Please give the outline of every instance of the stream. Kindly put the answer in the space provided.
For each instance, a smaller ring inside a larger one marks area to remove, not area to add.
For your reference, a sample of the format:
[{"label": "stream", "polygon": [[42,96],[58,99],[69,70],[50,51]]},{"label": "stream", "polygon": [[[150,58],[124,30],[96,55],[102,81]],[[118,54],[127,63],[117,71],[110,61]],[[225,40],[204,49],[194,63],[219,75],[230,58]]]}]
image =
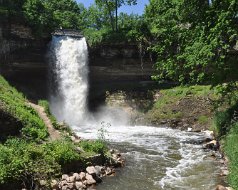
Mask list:
[{"label": "stream", "polygon": [[[195,145],[188,142],[203,139],[207,137],[202,133],[187,132],[166,128],[161,128],[149,126],[110,126],[105,129],[105,137],[110,146],[119,149],[123,154],[126,159],[126,166],[123,168],[118,170],[115,177],[109,177],[104,179],[102,184],[99,185],[97,189],[102,190],[160,190],[164,189],[169,190],[209,190],[214,189],[219,182],[218,176],[219,174],[219,169],[218,162],[214,161],[210,156],[211,152],[207,152],[203,150],[201,145]],[[101,129],[94,126],[80,131],[76,130],[78,135],[86,139],[94,139],[98,138],[98,130]]]}]

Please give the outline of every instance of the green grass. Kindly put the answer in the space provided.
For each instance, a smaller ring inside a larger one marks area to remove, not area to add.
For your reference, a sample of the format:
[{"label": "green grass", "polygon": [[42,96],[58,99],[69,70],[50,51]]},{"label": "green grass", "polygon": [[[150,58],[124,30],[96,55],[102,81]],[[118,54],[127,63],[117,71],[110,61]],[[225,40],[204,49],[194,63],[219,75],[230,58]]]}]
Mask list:
[{"label": "green grass", "polygon": [[[220,107],[220,110],[224,110],[216,113],[215,118],[214,116],[213,128],[215,131],[216,135],[220,138],[224,153],[228,157],[229,163],[228,161],[229,170],[228,181],[230,186],[234,188],[234,190],[238,190],[238,137],[238,120],[234,118],[234,113],[236,113],[237,115],[238,109],[238,105],[237,96],[236,98],[236,102],[233,102],[229,107],[225,102],[223,106],[224,107]],[[226,108],[228,109],[223,109]]]},{"label": "green grass", "polygon": [[236,190],[238,190],[238,152],[238,122],[237,122],[231,126],[231,129],[227,136],[226,135],[224,146],[225,154],[228,156],[229,160],[229,170],[228,181],[231,186]]},{"label": "green grass", "polygon": [[16,90],[16,89],[9,85],[7,81],[1,76],[0,77],[0,109],[13,117],[22,124],[23,127],[21,131],[22,136],[23,136],[28,139],[33,140],[38,140],[36,141],[47,139],[48,135],[47,129],[43,121],[38,115],[36,111],[26,103],[27,101],[23,95]]},{"label": "green grass", "polygon": [[80,156],[75,150],[76,146],[69,141],[65,141],[65,140],[50,142],[46,144],[38,144],[34,142],[28,142],[24,140],[16,139],[8,139],[5,144],[0,144],[0,184],[8,183],[15,180],[18,181],[22,181],[27,184],[30,183],[37,184],[42,179],[49,180],[53,178],[57,178],[61,173],[61,169],[63,165],[70,163],[76,160],[80,160]]},{"label": "green grass", "polygon": [[161,90],[160,92],[162,97],[156,102],[155,106],[158,108],[164,107],[165,106],[170,103],[173,103],[187,96],[202,97],[208,97],[215,98],[215,90],[213,90],[212,91],[211,86],[207,85],[208,86],[202,85],[198,85],[194,86],[180,86],[170,89]]},{"label": "green grass", "polygon": [[51,113],[48,101],[46,100],[39,100],[38,103],[38,105],[42,106],[44,109],[47,115],[51,121],[52,124],[55,129],[60,129],[60,126],[56,119]]},{"label": "green grass", "polygon": [[[194,101],[203,102],[205,102],[200,100],[202,99],[206,99],[208,98],[212,100],[216,100],[217,99],[216,90],[211,88],[211,86],[207,85],[196,85],[194,86],[180,86],[169,89],[164,89],[160,90],[158,99],[157,100],[154,104],[151,110],[150,109],[146,115],[146,119],[149,121],[167,120],[176,119],[181,119],[189,116],[190,112],[188,114],[189,106],[190,105],[180,105],[181,100],[184,103],[188,102],[187,99],[191,99],[190,101],[196,102]],[[201,115],[197,115],[198,124],[205,125],[209,125],[210,121],[209,116],[205,116],[202,112]]]}]

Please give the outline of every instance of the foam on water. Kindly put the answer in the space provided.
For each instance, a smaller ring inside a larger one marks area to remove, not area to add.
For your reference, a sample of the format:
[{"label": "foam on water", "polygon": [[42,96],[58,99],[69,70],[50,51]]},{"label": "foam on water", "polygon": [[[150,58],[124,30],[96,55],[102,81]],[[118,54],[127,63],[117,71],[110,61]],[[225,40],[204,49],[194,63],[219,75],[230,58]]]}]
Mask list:
[{"label": "foam on water", "polygon": [[[150,170],[155,174],[151,177],[147,177],[147,181],[151,183],[152,189],[185,189],[201,190],[199,189],[209,190],[215,187],[216,183],[216,171],[219,169],[214,166],[216,165],[211,166],[212,162],[211,160],[206,160],[205,157],[209,154],[202,150],[201,145],[197,145],[184,143],[186,141],[199,139],[205,137],[203,133],[196,133],[186,132],[165,128],[160,128],[149,126],[108,126],[106,129],[106,137],[109,142],[123,147],[126,157],[133,158],[137,169],[133,168],[133,170],[138,170],[146,173],[147,167],[151,167]],[[78,135],[86,139],[97,139],[97,131],[100,127],[95,126],[83,131],[78,131]],[[138,176],[133,180],[142,180]],[[141,189],[138,187],[134,187],[134,189]],[[154,168],[150,166],[154,164]]]}]

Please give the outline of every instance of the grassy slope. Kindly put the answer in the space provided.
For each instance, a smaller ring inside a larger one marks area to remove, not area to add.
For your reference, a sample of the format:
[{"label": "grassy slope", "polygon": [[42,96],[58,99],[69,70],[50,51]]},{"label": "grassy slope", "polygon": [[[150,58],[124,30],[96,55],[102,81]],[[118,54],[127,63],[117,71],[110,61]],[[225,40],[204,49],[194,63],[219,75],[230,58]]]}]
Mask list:
[{"label": "grassy slope", "polygon": [[17,121],[21,122],[22,126],[24,126],[21,132],[22,136],[23,136],[29,139],[39,140],[43,140],[47,138],[48,134],[46,127],[43,121],[38,115],[33,108],[26,104],[27,99],[26,101],[25,97],[14,88],[10,86],[6,80],[2,77],[0,75],[0,108],[1,110],[15,118]]},{"label": "grassy slope", "polygon": [[[86,165],[87,157],[97,154],[106,154],[107,150],[104,143],[100,140],[95,142],[84,141],[80,143],[73,143],[69,137],[62,138],[61,140],[49,142],[47,140],[48,133],[43,121],[31,107],[26,104],[26,98],[14,88],[10,86],[4,78],[0,76],[0,109],[22,124],[21,137],[9,137],[4,143],[0,143],[0,189],[16,189],[20,184],[24,184],[27,189],[33,184],[38,185],[40,180],[44,179],[50,182],[50,179],[59,177],[64,168],[75,162],[79,162],[84,165]],[[76,151],[77,147],[81,147],[86,152],[80,153]],[[74,169],[80,169],[79,167]]]},{"label": "grassy slope", "polygon": [[213,114],[212,109],[212,102],[217,98],[215,94],[215,90],[211,89],[210,86],[205,86],[195,85],[197,86],[181,87],[182,86],[169,89],[161,90],[157,96],[158,96],[157,100],[154,105],[152,109],[145,115],[146,119],[152,123],[159,124],[164,122],[162,121],[167,121],[169,124],[171,120],[178,120],[178,123],[181,123],[179,127],[183,128],[182,125],[187,124],[187,127],[198,126],[201,128],[208,128],[211,124]]},{"label": "grassy slope", "polygon": [[222,148],[229,161],[228,163],[229,169],[228,181],[231,186],[236,190],[238,190],[238,138],[238,114],[237,116],[238,110],[238,102],[232,104],[229,108],[224,111],[221,111],[217,113],[214,119],[214,125],[216,132],[219,136],[221,140]]}]

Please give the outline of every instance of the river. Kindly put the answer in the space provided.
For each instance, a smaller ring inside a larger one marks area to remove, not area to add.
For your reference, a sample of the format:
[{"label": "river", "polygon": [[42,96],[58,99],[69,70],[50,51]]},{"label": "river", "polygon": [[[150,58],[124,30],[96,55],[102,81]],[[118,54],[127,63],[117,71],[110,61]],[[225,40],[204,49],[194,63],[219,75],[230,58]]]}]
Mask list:
[{"label": "river", "polygon": [[[164,189],[169,190],[208,190],[215,189],[216,185],[220,182],[218,177],[219,173],[219,167],[218,162],[211,158],[211,152],[202,150],[202,145],[197,145],[189,143],[206,138],[205,134],[201,133],[186,132],[162,127],[142,126],[110,126],[105,128],[105,137],[110,146],[119,149],[123,154],[126,159],[126,166],[123,168],[118,170],[115,177],[108,177],[98,186],[97,190],[160,190]],[[86,139],[94,139],[98,138],[98,130],[101,129],[94,126],[83,130],[83,131],[76,130],[78,135]]]}]

